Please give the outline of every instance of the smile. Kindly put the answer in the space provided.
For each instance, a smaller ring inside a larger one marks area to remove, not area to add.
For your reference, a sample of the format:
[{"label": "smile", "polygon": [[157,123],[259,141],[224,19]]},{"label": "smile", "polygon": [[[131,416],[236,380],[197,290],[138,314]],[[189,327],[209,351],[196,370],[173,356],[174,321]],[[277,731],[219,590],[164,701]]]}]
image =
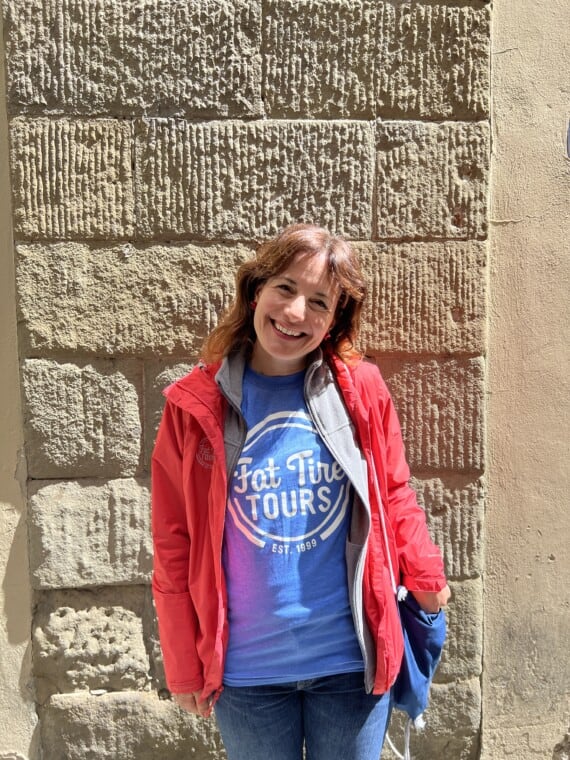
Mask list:
[{"label": "smile", "polygon": [[292,337],[300,337],[304,334],[301,332],[295,332],[288,329],[281,325],[274,320],[272,323],[276,330],[281,333],[287,336]]}]

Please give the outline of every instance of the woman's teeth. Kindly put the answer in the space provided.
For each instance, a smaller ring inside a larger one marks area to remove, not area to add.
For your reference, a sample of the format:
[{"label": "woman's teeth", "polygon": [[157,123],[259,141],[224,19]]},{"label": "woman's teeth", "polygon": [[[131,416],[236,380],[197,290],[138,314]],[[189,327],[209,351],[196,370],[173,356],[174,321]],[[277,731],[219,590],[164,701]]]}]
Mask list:
[{"label": "woman's teeth", "polygon": [[277,330],[282,333],[288,336],[295,337],[299,337],[303,334],[300,332],[294,332],[290,330],[287,329],[278,323],[274,321],[274,325]]}]

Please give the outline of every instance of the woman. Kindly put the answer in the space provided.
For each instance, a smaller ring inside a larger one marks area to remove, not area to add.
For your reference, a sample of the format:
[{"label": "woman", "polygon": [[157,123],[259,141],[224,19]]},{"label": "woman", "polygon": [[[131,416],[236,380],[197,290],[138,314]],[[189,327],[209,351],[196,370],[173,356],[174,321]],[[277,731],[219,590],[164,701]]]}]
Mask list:
[{"label": "woman", "polygon": [[203,363],[165,391],[167,400],[152,459],[154,557],[153,587],[168,686],[178,704],[194,714],[210,716],[213,706],[229,760],[302,760],[304,744],[308,760],[378,760],[390,714],[390,688],[398,672],[404,645],[390,577],[388,552],[404,583],[425,610],[435,612],[449,597],[440,554],[429,538],[424,515],[408,485],[409,474],[397,418],[389,393],[375,365],[362,361],[355,348],[365,288],[354,252],[347,243],[319,227],[296,224],[260,248],[257,257],[241,266],[237,275],[237,298],[205,344]]}]

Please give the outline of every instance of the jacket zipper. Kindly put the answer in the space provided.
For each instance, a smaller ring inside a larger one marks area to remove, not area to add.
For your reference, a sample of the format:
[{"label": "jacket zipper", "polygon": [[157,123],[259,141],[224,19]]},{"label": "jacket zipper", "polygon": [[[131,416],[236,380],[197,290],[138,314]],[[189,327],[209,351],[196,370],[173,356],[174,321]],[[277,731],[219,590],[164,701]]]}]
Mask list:
[{"label": "jacket zipper", "polygon": [[[368,544],[368,534],[359,554],[355,569],[351,598],[351,606],[356,635],[363,658],[364,667],[365,689],[368,693],[372,693],[374,681],[370,658],[364,637],[364,610],[362,588],[362,583],[366,553]],[[310,398],[305,391],[305,401],[311,417],[319,434],[335,458],[338,460],[328,435],[322,426],[312,407]],[[305,390],[317,366],[313,365],[307,372],[305,383]],[[364,509],[368,511],[369,522],[368,533],[370,532],[371,516],[365,504],[361,499]],[[350,482],[354,490],[354,485]],[[346,473],[350,479],[350,475]]]}]

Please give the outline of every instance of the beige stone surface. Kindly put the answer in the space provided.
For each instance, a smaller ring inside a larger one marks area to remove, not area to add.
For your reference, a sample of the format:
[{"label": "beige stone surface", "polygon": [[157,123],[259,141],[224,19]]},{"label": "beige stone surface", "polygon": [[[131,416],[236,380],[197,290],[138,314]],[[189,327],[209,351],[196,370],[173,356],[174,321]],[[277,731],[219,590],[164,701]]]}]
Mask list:
[{"label": "beige stone surface", "polygon": [[454,579],[474,579],[483,573],[483,532],[485,501],[485,491],[482,479],[471,480],[469,476],[446,474],[444,478],[412,478],[411,483],[417,493],[418,501],[426,510],[426,515],[432,538],[441,549],[443,554],[447,577]]},{"label": "beige stone surface", "polygon": [[132,127],[127,121],[107,119],[80,121],[76,120],[39,118],[35,119],[16,118],[11,121],[11,158],[15,237],[22,238],[66,239],[70,237],[95,238],[122,238],[133,234],[133,194],[131,165]]},{"label": "beige stone surface", "polygon": [[69,352],[100,356],[143,355],[164,356],[175,354],[186,356],[198,353],[205,337],[217,323],[217,317],[229,304],[234,292],[235,273],[240,263],[253,255],[252,248],[241,246],[179,244],[174,245],[137,246],[127,243],[104,247],[75,242],[48,245],[40,244],[19,245],[17,270],[21,345],[26,353],[39,354]]},{"label": "beige stone surface", "polygon": [[375,34],[376,4],[370,0],[336,0],[325,2],[314,0],[270,0],[264,7],[264,88],[268,115],[275,118],[294,118],[299,116],[344,118],[348,115],[354,118],[372,118],[376,112],[374,94]]},{"label": "beige stone surface", "polygon": [[226,756],[213,720],[204,720],[183,712],[169,700],[159,700],[155,694],[125,692],[98,696],[78,694],[53,695],[41,715],[43,745],[47,748],[44,760],[130,760],[155,760],[159,757],[167,757],[171,760],[187,760],[192,757],[202,760],[224,760]]},{"label": "beige stone surface", "polygon": [[449,241],[444,243],[361,244],[357,246],[368,289],[368,301],[364,311],[361,344],[367,354],[380,354],[394,352],[417,354],[480,354],[484,351],[486,319],[485,299],[486,244],[474,241],[458,242]]},{"label": "beige stone surface", "polygon": [[36,589],[76,588],[107,584],[139,584],[149,582],[152,562],[152,549],[150,531],[150,495],[148,482],[126,478],[107,481],[83,479],[76,481],[32,481],[29,487],[29,520],[28,524],[31,578]]},{"label": "beige stone surface", "polygon": [[33,478],[96,477],[122,477],[134,475],[139,466],[142,430],[140,408],[142,372],[137,361],[119,361],[96,359],[91,362],[63,363],[45,359],[29,359],[24,362],[22,375],[27,431],[26,450],[29,476]]},{"label": "beige stone surface", "polygon": [[369,0],[336,0],[324,3],[317,0],[274,0],[264,5],[264,89],[268,114],[274,117],[338,117],[371,118],[378,115],[384,118],[457,119],[482,119],[489,114],[489,35],[490,13],[488,3],[474,2],[469,4],[417,2],[373,2]]},{"label": "beige stone surface", "polygon": [[182,236],[189,235],[210,238],[256,239],[275,234],[289,223],[301,221],[320,223],[353,238],[370,237],[374,144],[372,128],[369,123],[353,121],[274,121],[193,123],[168,119],[149,119],[137,122],[135,144],[137,233],[146,238]]},{"label": "beige stone surface", "polygon": [[3,24],[0,16],[0,394],[2,401],[0,416],[0,576],[2,580],[0,587],[0,756],[7,760],[27,760],[38,746],[34,736],[38,721],[33,698],[33,686],[30,651],[31,608],[32,602],[28,566],[25,491],[26,474],[23,453],[24,446],[19,376],[13,251],[11,228],[10,178],[8,160],[8,128],[5,109],[5,86]]},{"label": "beige stone surface", "polygon": [[[421,731],[411,730],[411,758],[443,758],[447,760],[476,760],[479,756],[479,727],[481,704],[481,690],[478,678],[446,684],[433,684],[430,694],[430,701],[425,714],[426,728]],[[398,749],[403,751],[404,723],[404,714],[395,710],[388,733]],[[382,760],[394,760],[395,755],[386,747],[382,754]]]},{"label": "beige stone surface", "polygon": [[394,399],[402,428],[407,457],[410,467],[415,474],[432,470],[451,470],[457,472],[481,472],[484,468],[484,363],[479,357],[474,359],[422,360],[415,362],[397,359],[380,359],[378,363]]},{"label": "beige stone surface", "polygon": [[143,637],[142,609],[149,599],[143,586],[125,589],[66,590],[41,593],[37,599],[32,630],[34,669],[37,701],[43,705],[51,694],[79,691],[122,691],[148,689],[150,685],[150,664]]},{"label": "beige stone surface", "polygon": [[377,41],[376,76],[375,89],[378,115],[393,118],[417,118],[435,121],[451,118],[458,119],[484,119],[489,113],[489,100],[490,4],[476,0],[469,2],[401,2],[377,2],[378,18],[375,37]]},{"label": "beige stone surface", "polygon": [[487,234],[487,190],[490,136],[487,123],[448,122],[436,123],[379,121],[376,125],[377,167],[376,173],[377,189],[375,204],[375,236],[379,238],[482,239]]},{"label": "beige stone surface", "polygon": [[483,580],[479,578],[473,580],[451,583],[452,598],[446,610],[448,634],[442,657],[435,679],[439,683],[455,683],[480,677],[482,669],[482,654],[483,630],[481,625],[483,601]]},{"label": "beige stone surface", "polygon": [[486,520],[485,648],[482,760],[513,756],[525,760],[550,758],[568,730],[570,702],[569,612],[570,564],[569,456],[570,368],[568,342],[570,271],[568,251],[570,194],[568,146],[568,87],[570,18],[565,0],[550,0],[545,4],[522,1],[513,16],[511,3],[501,0],[494,2],[493,82],[495,139],[492,166],[491,213],[488,444],[489,493]]},{"label": "beige stone surface", "polygon": [[139,0],[72,0],[64,5],[58,0],[5,0],[9,86],[8,101],[12,111],[48,111],[95,115],[161,113],[202,116],[248,116],[261,114],[261,9],[259,0],[195,0],[185,3],[144,3]]}]

